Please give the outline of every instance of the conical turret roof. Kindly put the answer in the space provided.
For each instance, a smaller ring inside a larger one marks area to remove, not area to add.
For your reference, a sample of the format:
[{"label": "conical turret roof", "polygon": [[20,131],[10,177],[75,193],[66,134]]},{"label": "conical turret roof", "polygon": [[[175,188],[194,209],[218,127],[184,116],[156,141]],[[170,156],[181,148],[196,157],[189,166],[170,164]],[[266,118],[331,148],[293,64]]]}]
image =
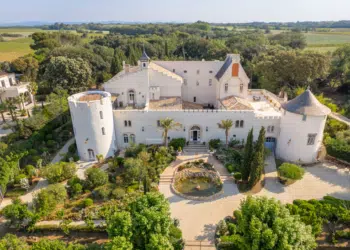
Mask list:
[{"label": "conical turret roof", "polygon": [[145,50],[143,48],[143,52],[142,55],[140,59],[140,61],[149,61],[150,59],[147,54]]},{"label": "conical turret roof", "polygon": [[283,109],[290,112],[303,115],[318,116],[322,116],[327,115],[332,112],[329,108],[324,105],[320,103],[310,90],[309,87],[305,92],[293,99],[286,103],[282,104]]}]

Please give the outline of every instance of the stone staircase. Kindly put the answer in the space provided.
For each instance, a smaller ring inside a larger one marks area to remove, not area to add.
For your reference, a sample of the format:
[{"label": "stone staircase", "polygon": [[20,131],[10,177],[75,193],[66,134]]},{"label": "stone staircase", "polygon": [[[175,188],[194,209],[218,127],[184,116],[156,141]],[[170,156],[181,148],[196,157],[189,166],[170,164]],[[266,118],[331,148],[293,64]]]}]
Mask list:
[{"label": "stone staircase", "polygon": [[208,151],[208,146],[206,145],[201,144],[203,143],[197,142],[199,143],[190,142],[189,144],[185,146],[183,150],[185,151],[183,152],[196,153],[207,153]]},{"label": "stone staircase", "polygon": [[220,175],[220,180],[221,178],[222,182],[229,181],[227,180],[233,181],[234,180],[232,176],[230,175]]},{"label": "stone staircase", "polygon": [[171,184],[172,182],[174,177],[172,176],[174,175],[161,175],[160,177],[159,184]]},{"label": "stone staircase", "polygon": [[185,247],[184,250],[215,250],[216,248],[214,244],[208,241],[187,241],[186,239],[185,243]]}]

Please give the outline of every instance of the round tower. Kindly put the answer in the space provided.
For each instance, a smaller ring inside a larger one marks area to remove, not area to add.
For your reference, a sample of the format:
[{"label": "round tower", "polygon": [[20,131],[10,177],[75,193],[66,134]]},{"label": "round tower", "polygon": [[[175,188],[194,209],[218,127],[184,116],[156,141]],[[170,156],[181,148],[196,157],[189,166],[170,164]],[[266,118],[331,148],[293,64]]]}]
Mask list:
[{"label": "round tower", "polygon": [[308,88],[305,92],[286,103],[282,104],[282,116],[280,122],[280,130],[276,150],[277,157],[284,160],[299,163],[309,163],[316,162],[318,159],[319,152],[321,148],[323,139],[323,133],[327,117],[331,110],[319,102]]},{"label": "round tower", "polygon": [[113,116],[111,97],[110,93],[102,91],[88,91],[72,95],[68,99],[69,105],[78,152],[81,160],[88,161],[96,160],[96,155],[101,155],[105,158],[113,155],[116,150]]}]

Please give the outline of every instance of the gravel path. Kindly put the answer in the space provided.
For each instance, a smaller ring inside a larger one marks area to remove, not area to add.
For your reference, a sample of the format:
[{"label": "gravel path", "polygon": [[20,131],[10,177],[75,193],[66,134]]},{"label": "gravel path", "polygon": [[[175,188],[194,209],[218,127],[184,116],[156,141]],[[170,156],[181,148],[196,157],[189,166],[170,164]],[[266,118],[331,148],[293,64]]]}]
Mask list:
[{"label": "gravel path", "polygon": [[[226,180],[223,185],[224,193],[221,197],[211,201],[195,201],[187,200],[173,194],[170,188],[170,184],[162,183],[159,185],[159,189],[170,202],[171,212],[172,217],[179,219],[184,238],[188,241],[213,241],[216,224],[226,216],[232,215],[234,210],[239,208],[240,201],[245,198],[244,194],[239,193],[237,186],[230,180]],[[336,197],[350,200],[350,171],[347,169],[341,169],[331,164],[325,163],[306,168],[306,173],[303,179],[291,185],[286,187],[278,182],[274,157],[273,154],[266,159],[265,176],[265,188],[255,196],[264,196],[273,197],[285,203],[290,203],[296,199],[320,199],[326,195],[331,195]],[[222,165],[211,156],[205,154],[196,156],[192,155],[182,156],[178,157],[176,164],[180,164],[188,160],[193,160],[199,158],[205,159],[214,164],[218,171],[224,173],[225,169]],[[172,165],[165,170],[163,174],[173,173],[177,165]]]}]

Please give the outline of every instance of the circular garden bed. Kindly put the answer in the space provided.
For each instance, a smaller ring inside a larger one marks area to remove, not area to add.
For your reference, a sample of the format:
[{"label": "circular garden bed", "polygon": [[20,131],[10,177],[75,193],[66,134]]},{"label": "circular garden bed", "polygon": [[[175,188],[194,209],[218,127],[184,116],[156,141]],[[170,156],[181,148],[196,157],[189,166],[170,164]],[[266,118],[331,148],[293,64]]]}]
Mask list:
[{"label": "circular garden bed", "polygon": [[223,193],[223,185],[218,172],[214,168],[212,164],[206,163],[202,160],[198,160],[200,161],[188,162],[178,167],[175,176],[172,186],[173,191],[180,196],[187,199],[198,200],[208,200],[213,199],[217,197]]}]

